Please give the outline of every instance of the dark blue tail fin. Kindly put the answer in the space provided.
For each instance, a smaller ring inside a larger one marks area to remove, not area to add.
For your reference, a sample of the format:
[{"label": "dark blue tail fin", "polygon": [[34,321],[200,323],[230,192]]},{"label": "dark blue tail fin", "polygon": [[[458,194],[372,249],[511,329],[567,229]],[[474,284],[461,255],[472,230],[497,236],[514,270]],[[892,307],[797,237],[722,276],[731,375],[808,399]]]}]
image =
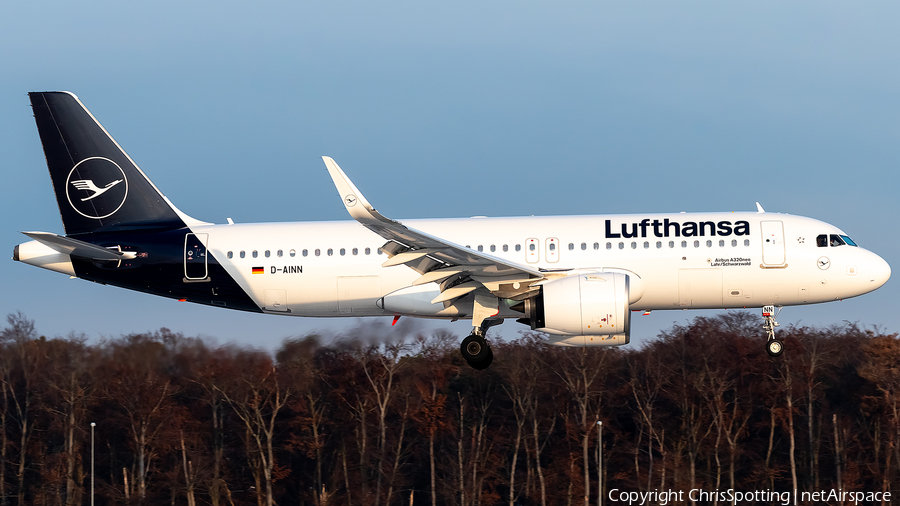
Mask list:
[{"label": "dark blue tail fin", "polygon": [[73,93],[65,92],[33,92],[29,94],[66,234],[73,235],[102,231],[145,229],[174,229],[186,227],[180,215],[84,106]]}]

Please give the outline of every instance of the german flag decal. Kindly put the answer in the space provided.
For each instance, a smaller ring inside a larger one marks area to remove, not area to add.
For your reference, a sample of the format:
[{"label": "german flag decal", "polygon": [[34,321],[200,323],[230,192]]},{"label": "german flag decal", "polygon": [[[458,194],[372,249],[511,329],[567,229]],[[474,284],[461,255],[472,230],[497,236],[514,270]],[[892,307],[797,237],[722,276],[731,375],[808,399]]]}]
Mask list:
[{"label": "german flag decal", "polygon": [[252,274],[264,274],[264,267],[252,267]]}]

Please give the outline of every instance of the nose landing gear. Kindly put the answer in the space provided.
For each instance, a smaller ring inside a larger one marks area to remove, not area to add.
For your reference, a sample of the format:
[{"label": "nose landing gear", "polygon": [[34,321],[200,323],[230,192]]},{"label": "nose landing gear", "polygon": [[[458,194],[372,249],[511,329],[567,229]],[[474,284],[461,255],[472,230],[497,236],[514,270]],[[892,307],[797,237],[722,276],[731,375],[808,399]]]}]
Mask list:
[{"label": "nose landing gear", "polygon": [[775,328],[779,326],[775,319],[783,307],[778,307],[778,312],[775,311],[775,305],[763,306],[762,315],[764,322],[763,327],[767,334],[766,352],[773,357],[778,357],[784,352],[784,346],[783,342],[775,338]]}]

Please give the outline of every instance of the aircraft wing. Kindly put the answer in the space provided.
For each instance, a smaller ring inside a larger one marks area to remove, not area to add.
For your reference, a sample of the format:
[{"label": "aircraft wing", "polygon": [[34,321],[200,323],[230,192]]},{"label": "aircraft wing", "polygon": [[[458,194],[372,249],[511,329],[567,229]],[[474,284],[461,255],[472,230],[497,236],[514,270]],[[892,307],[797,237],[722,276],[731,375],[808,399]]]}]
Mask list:
[{"label": "aircraft wing", "polygon": [[75,239],[57,235],[52,233],[42,232],[21,232],[25,235],[47,246],[60,253],[82,258],[96,260],[103,260],[118,261],[129,258],[134,258],[134,252],[122,252]]},{"label": "aircraft wing", "polygon": [[[450,301],[483,286],[500,298],[523,298],[535,288],[529,288],[532,283],[544,279],[544,273],[536,269],[477,251],[409,227],[382,215],[370,204],[331,157],[322,157],[349,214],[362,225],[388,241],[381,249],[390,257],[382,266],[406,265],[423,275],[412,284],[417,285],[433,282],[441,283],[442,295],[432,302]],[[442,282],[460,280],[458,284]]]}]

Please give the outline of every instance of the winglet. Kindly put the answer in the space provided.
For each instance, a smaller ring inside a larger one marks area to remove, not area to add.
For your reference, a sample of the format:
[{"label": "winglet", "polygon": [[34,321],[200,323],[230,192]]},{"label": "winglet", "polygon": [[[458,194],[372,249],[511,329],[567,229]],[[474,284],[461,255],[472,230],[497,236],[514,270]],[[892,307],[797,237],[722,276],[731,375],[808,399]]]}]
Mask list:
[{"label": "winglet", "polygon": [[332,158],[327,156],[322,156],[323,160],[329,173],[348,212],[354,219],[364,224],[370,224],[373,222],[385,222],[394,224],[396,222],[385,217],[376,211]]},{"label": "winglet", "polygon": [[759,202],[756,202],[757,212],[760,213],[765,213],[765,211]]}]

